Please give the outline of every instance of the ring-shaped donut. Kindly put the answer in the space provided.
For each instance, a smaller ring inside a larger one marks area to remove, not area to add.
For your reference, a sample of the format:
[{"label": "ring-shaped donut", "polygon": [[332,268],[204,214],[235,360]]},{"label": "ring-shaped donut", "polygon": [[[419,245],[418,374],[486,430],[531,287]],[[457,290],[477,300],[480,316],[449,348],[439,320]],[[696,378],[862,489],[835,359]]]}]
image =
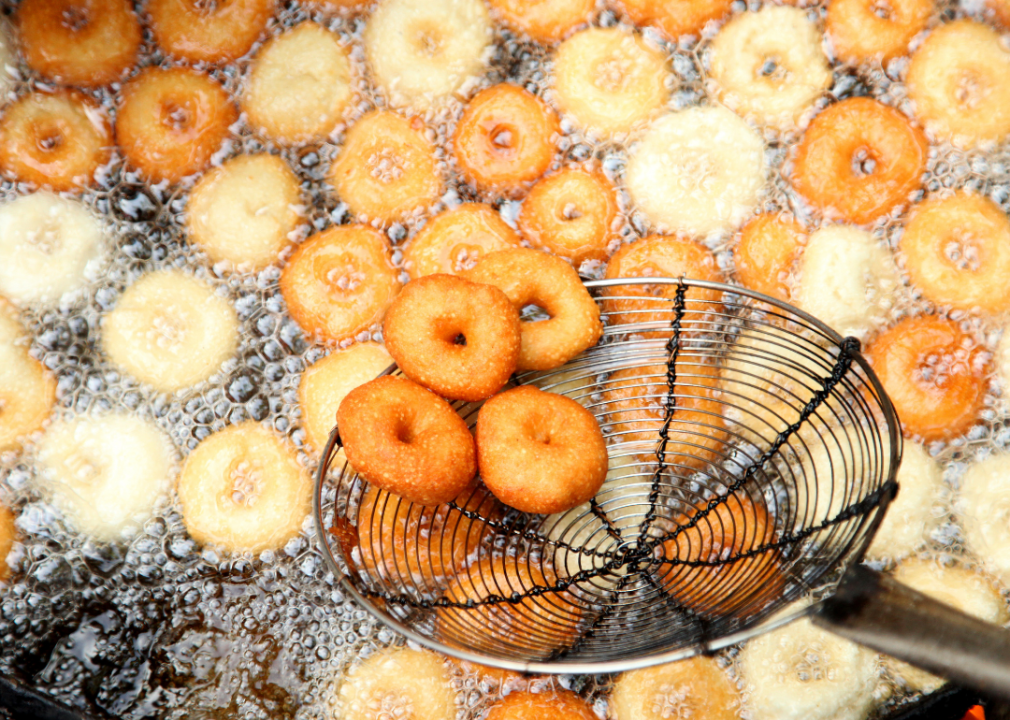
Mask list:
[{"label": "ring-shaped donut", "polygon": [[724,670],[720,668],[716,658],[701,656],[624,673],[617,679],[609,701],[621,720],[668,720],[671,707],[686,717],[696,717],[708,720],[738,720],[741,701],[740,691]]},{"label": "ring-shaped donut", "polygon": [[332,716],[347,720],[378,720],[386,718],[402,718],[406,720],[454,720],[456,714],[455,693],[443,657],[435,653],[400,647],[393,647],[374,654],[351,671],[341,686],[337,700],[339,711]]},{"label": "ring-shaped donut", "polygon": [[832,0],[827,9],[825,31],[837,58],[844,62],[857,63],[873,59],[885,63],[908,52],[909,44],[916,35],[923,30],[934,9],[934,3],[930,0]]},{"label": "ring-shaped donut", "polygon": [[265,29],[267,23],[273,14],[276,0],[228,0],[224,2],[207,3],[200,0],[149,0],[145,8],[150,17],[150,25],[159,46],[172,56],[191,62],[223,63],[232,61],[246,54]]},{"label": "ring-shaped donut", "polygon": [[465,203],[453,209],[447,210],[433,217],[403,248],[404,267],[413,278],[439,273],[456,275],[473,268],[479,259],[488,253],[520,245],[520,237],[489,204],[477,203]]}]

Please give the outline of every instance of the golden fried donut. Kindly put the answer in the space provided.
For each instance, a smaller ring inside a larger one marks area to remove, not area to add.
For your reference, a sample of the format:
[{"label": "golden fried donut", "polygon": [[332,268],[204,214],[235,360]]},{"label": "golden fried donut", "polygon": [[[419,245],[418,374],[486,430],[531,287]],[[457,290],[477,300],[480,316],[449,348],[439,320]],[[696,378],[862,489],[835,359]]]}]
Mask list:
[{"label": "golden fried donut", "polygon": [[[56,380],[41,363],[30,356],[28,350],[30,341],[13,307],[4,300],[0,299],[0,409],[0,452],[19,450],[22,438],[40,429],[48,417],[56,400]],[[0,560],[7,555],[0,546]]]},{"label": "golden fried donut", "polygon": [[549,692],[534,693],[529,691],[519,691],[510,693],[490,708],[483,720],[599,720],[591,705],[570,690],[556,689]]},{"label": "golden fried donut", "polygon": [[387,348],[406,376],[444,397],[478,402],[492,395],[503,387],[516,369],[521,343],[519,312],[504,292],[489,284],[482,284],[452,275],[433,274],[408,283],[387,311],[383,326],[383,335]]},{"label": "golden fried donut", "polygon": [[826,108],[813,119],[796,148],[791,179],[794,186],[804,198],[826,215],[858,224],[868,223],[908,201],[911,194],[920,188],[928,154],[928,144],[925,136],[898,111],[869,98],[857,97],[838,102]]},{"label": "golden fried donut", "polygon": [[395,647],[378,652],[350,671],[345,682],[341,685],[337,702],[337,712],[331,717],[346,720],[455,720],[457,714],[454,689],[442,656],[431,652]]},{"label": "golden fried donut", "polygon": [[518,370],[547,370],[559,367],[597,342],[602,333],[599,307],[586,290],[573,267],[565,261],[542,252],[521,248],[515,248],[487,254],[466,276],[472,280],[496,286],[506,294],[518,312],[530,305],[538,306],[551,317],[546,320],[521,321],[522,346],[517,365]]},{"label": "golden fried donut", "polygon": [[181,67],[166,69],[148,67],[124,85],[115,129],[118,142],[127,161],[153,182],[175,182],[206,167],[229,134],[231,125],[237,120],[238,114],[227,93],[217,82],[204,73]]},{"label": "golden fried donut", "polygon": [[348,204],[352,213],[389,223],[418,208],[432,204],[441,193],[442,183],[433,146],[425,136],[423,121],[418,118],[407,119],[393,112],[377,110],[367,114],[355,123],[346,134],[342,150],[331,169],[328,178],[338,197]]},{"label": "golden fried donut", "polygon": [[798,254],[807,239],[807,233],[803,226],[790,215],[783,213],[765,213],[756,216],[741,229],[737,245],[734,250],[734,257],[737,277],[744,286],[782,300],[789,301],[792,294],[787,279]]},{"label": "golden fried donut", "polygon": [[453,138],[453,152],[460,171],[467,180],[481,189],[500,192],[517,190],[542,175],[551,164],[555,151],[554,139],[561,133],[559,122],[554,112],[539,98],[521,87],[508,83],[502,83],[483,90],[470,101],[458,123]]},{"label": "golden fried donut", "polygon": [[603,260],[607,258],[609,244],[619,236],[617,225],[619,212],[616,187],[601,173],[572,168],[566,168],[539,181],[532,187],[523,202],[518,219],[519,228],[525,238],[533,245],[569,259],[576,268],[585,260]]},{"label": "golden fried donut", "polygon": [[1010,275],[1010,221],[1000,207],[984,196],[959,191],[953,196],[927,200],[913,207],[900,242],[900,248],[905,257],[905,264],[913,282],[928,299],[938,304],[995,314],[1010,308],[1010,285],[1005,281]]},{"label": "golden fried donut", "polygon": [[685,660],[627,672],[618,677],[610,698],[617,720],[668,720],[672,718],[703,718],[707,720],[737,720],[741,704],[740,691],[714,658],[698,656]]},{"label": "golden fried donut", "polygon": [[389,256],[388,242],[385,235],[364,224],[332,227],[309,238],[298,246],[281,272],[280,289],[291,315],[306,332],[326,340],[337,341],[353,336],[381,320],[389,305],[400,289],[400,282]]},{"label": "golden fried donut", "polygon": [[7,562],[7,559],[17,538],[17,531],[15,525],[14,516],[10,509],[0,502],[0,582],[6,581],[10,575],[10,568]]},{"label": "golden fried donut", "polygon": [[80,190],[94,179],[95,171],[109,160],[113,141],[109,120],[103,110],[80,93],[68,90],[51,93],[33,92],[21,98],[7,108],[0,122],[0,169],[15,179],[61,191]]},{"label": "golden fried donut", "polygon": [[562,395],[544,392],[532,386],[520,386],[495,395],[483,405],[479,412],[476,433],[478,462],[482,479],[490,491],[505,504],[527,513],[548,514],[567,511],[594,497],[606,478],[608,466],[607,446],[595,417],[577,402]]},{"label": "golden fried donut", "polygon": [[465,203],[453,209],[444,211],[428,221],[407,244],[403,249],[404,267],[413,278],[439,273],[456,275],[473,268],[479,259],[487,253],[519,245],[520,239],[518,235],[489,204],[477,203]]},{"label": "golden fried donut", "polygon": [[340,404],[337,414],[337,421],[343,448],[352,467],[369,483],[421,505],[438,505],[454,499],[470,485],[477,472],[475,443],[466,424],[446,401],[410,380],[391,376],[382,376],[351,390]]},{"label": "golden fried donut", "polygon": [[618,7],[624,10],[635,24],[655,26],[670,38],[674,40],[685,34],[698,34],[709,22],[717,21],[730,12],[732,0],[619,0]]},{"label": "golden fried donut", "polygon": [[527,0],[488,0],[493,14],[505,24],[525,34],[540,43],[550,43],[560,41],[576,27],[590,21],[596,5],[594,0],[538,0],[534,2]]},{"label": "golden fried donut", "polygon": [[951,438],[963,434],[975,423],[984,404],[986,381],[991,365],[988,354],[953,321],[933,316],[906,318],[880,334],[866,349],[865,355],[894,405],[906,435],[929,441]]},{"label": "golden fried donut", "polygon": [[924,29],[934,7],[932,0],[839,0],[833,0],[828,4],[826,20],[826,34],[837,58],[843,62],[852,63],[874,60],[885,63],[908,52],[909,44],[916,35]]},{"label": "golden fried donut", "polygon": [[27,0],[16,7],[15,20],[19,31],[21,52],[28,64],[42,75],[65,84],[94,87],[117,81],[135,63],[142,37],[140,24],[128,0]]},{"label": "golden fried donut", "polygon": [[996,31],[978,22],[962,19],[939,26],[932,32],[913,54],[909,65],[906,83],[915,114],[931,132],[958,145],[970,147],[983,143],[1001,142],[1010,132],[1010,54]]},{"label": "golden fried donut", "polygon": [[263,32],[274,11],[276,0],[227,0],[211,3],[200,0],[150,0],[145,6],[150,18],[150,24],[157,44],[170,55],[191,62],[222,63],[232,61],[244,55]]}]

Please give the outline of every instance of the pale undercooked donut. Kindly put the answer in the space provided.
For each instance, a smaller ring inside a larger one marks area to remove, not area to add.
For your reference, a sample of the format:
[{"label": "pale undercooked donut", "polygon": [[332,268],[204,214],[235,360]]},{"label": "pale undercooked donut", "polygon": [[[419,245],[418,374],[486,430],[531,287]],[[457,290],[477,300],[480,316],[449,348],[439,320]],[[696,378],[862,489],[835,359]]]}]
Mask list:
[{"label": "pale undercooked donut", "polygon": [[616,28],[591,28],[575,34],[558,47],[554,64],[554,99],[562,112],[573,117],[577,124],[603,136],[612,136],[630,132],[656,115],[665,103],[670,92],[667,86],[668,71],[663,53],[645,42],[639,35]]},{"label": "pale undercooked donut", "polygon": [[467,277],[477,282],[490,284],[502,289],[518,312],[528,305],[535,305],[551,316],[545,320],[521,321],[522,346],[517,365],[518,370],[547,370],[559,367],[597,342],[602,333],[599,307],[586,290],[573,267],[559,258],[534,250],[516,248],[488,254],[479,261],[475,269],[467,273]]},{"label": "pale undercooked donut", "polygon": [[435,653],[404,648],[388,648],[371,656],[363,663],[351,669],[342,685],[336,698],[337,712],[333,717],[343,720],[390,720],[394,718],[406,720],[455,720],[456,712],[455,693],[452,688],[450,675],[441,656]]},{"label": "pale undercooked donut", "polygon": [[961,190],[949,197],[929,199],[913,207],[900,241],[900,248],[913,283],[922,291],[924,296],[935,303],[961,309],[997,314],[1010,308],[1010,284],[1004,281],[1010,274],[1010,220],[1002,209],[988,198]]},{"label": "pale undercooked donut", "polygon": [[211,170],[198,181],[191,192],[187,205],[185,219],[189,240],[202,248],[213,262],[227,262],[230,268],[242,271],[257,271],[277,261],[279,254],[290,243],[291,235],[302,221],[300,182],[282,158],[264,153],[253,155],[240,155]]},{"label": "pale undercooked donut", "polygon": [[11,510],[2,503],[0,503],[0,582],[4,582],[9,578],[11,568],[9,567],[7,559],[17,538],[17,532],[14,515]]},{"label": "pale undercooked donut", "polygon": [[220,546],[231,552],[260,552],[279,548],[300,532],[311,505],[312,482],[307,471],[299,463],[293,450],[271,431],[253,420],[221,429],[207,437],[187,456],[177,487],[187,531],[197,542]]},{"label": "pale undercooked donut", "polygon": [[176,453],[169,438],[152,422],[133,415],[111,414],[93,416],[83,415],[55,423],[47,429],[38,447],[38,482],[45,495],[61,512],[72,528],[100,542],[122,541],[138,532],[152,515],[158,502],[164,499],[176,467]]},{"label": "pale undercooked donut", "polygon": [[894,405],[906,435],[929,441],[951,438],[962,434],[976,423],[984,402],[987,378],[991,365],[989,355],[952,321],[934,316],[906,318],[878,335],[866,349],[865,354]]},{"label": "pale undercooked donut", "polygon": [[873,60],[885,63],[908,52],[909,45],[913,38],[924,29],[934,7],[932,0],[833,0],[828,6],[826,20],[826,34],[836,57],[843,62],[854,63]]},{"label": "pale undercooked donut", "polygon": [[163,270],[149,273],[139,279],[125,291],[114,308],[102,321],[102,347],[111,363],[160,392],[173,392],[202,382],[219,370],[223,363],[235,354],[239,341],[238,318],[231,304],[206,284],[178,270]]},{"label": "pale undercooked donut", "polygon": [[970,465],[963,476],[955,505],[955,509],[967,549],[979,559],[984,567],[995,575],[1005,584],[1010,584],[1010,523],[1006,522],[1010,514],[1010,457],[1002,452]]},{"label": "pale undercooked donut", "polygon": [[273,140],[289,144],[324,139],[332,133],[341,120],[353,97],[351,68],[347,53],[336,34],[313,22],[307,21],[271,39],[256,54],[240,98],[240,103],[252,126]]},{"label": "pale undercooked donut", "polygon": [[970,147],[983,143],[999,142],[1010,133],[1010,54],[996,31],[978,22],[963,18],[937,27],[913,54],[909,65],[906,83],[915,114],[931,132],[958,145]]},{"label": "pale undercooked donut", "polygon": [[599,720],[591,705],[571,691],[562,689],[555,690],[536,693],[528,691],[520,691],[512,692],[490,707],[483,720]]},{"label": "pale undercooked donut", "polygon": [[924,135],[898,111],[868,97],[855,97],[837,102],[819,113],[809,125],[795,150],[791,181],[802,196],[825,215],[858,224],[869,223],[909,201],[911,194],[920,189],[928,153],[928,144]]},{"label": "pale undercooked donut", "polygon": [[153,182],[175,182],[205,168],[230,133],[230,127],[238,118],[238,114],[225,89],[207,74],[184,67],[166,68],[148,67],[125,83],[120,94],[120,104],[115,126],[117,141],[127,161]]},{"label": "pale undercooked donut", "polygon": [[383,234],[365,225],[336,226],[312,236],[298,246],[281,273],[280,288],[290,314],[306,332],[326,340],[337,341],[353,336],[381,320],[387,308],[400,289],[398,274],[392,264],[387,239]]},{"label": "pale undercooked donut", "polygon": [[460,171],[467,181],[484,191],[514,192],[540,177],[552,163],[555,151],[555,139],[561,132],[557,116],[541,99],[519,86],[509,83],[502,83],[482,90],[468,103],[453,135],[453,153]]},{"label": "pale undercooked donut", "polygon": [[0,169],[13,178],[60,191],[79,190],[93,181],[96,170],[110,159],[113,142],[111,128],[106,113],[81,93],[62,89],[53,93],[34,92],[22,97],[6,109],[0,123]]},{"label": "pale undercooked donut", "polygon": [[18,26],[21,52],[28,64],[44,76],[65,84],[89,87],[104,85],[119,79],[135,63],[142,38],[140,24],[128,0],[26,0],[17,7],[15,21]]},{"label": "pale undercooked donut", "polygon": [[489,397],[505,385],[515,370],[520,354],[520,333],[519,312],[505,293],[489,284],[481,284],[456,276],[436,274],[423,277],[408,284],[389,308],[383,324],[383,336],[389,351],[406,376],[447,398],[476,401]]},{"label": "pale undercooked donut", "polygon": [[634,23],[641,25],[651,25],[656,27],[671,39],[675,40],[684,34],[697,34],[703,30],[708,23],[718,21],[731,10],[731,0],[619,0],[618,7],[624,10]]},{"label": "pale undercooked donut", "polygon": [[[21,446],[22,438],[40,429],[47,418],[55,402],[56,380],[41,363],[29,355],[28,348],[30,341],[14,310],[6,301],[0,300],[0,452],[16,450]],[[0,547],[0,558],[6,556]]]},{"label": "pale undercooked donut", "polygon": [[370,16],[364,35],[366,56],[374,78],[393,106],[412,106],[423,108],[438,104],[459,91],[482,72],[489,58],[492,35],[492,24],[483,0],[384,0]]},{"label": "pale undercooked donut", "polygon": [[590,21],[596,6],[594,0],[540,0],[536,2],[525,0],[488,0],[494,15],[505,24],[525,34],[540,43],[550,43],[562,40],[575,28]]},{"label": "pale undercooked donut", "polygon": [[693,235],[704,235],[717,230],[732,230],[750,213],[764,187],[766,170],[763,143],[759,135],[733,112],[720,106],[690,108],[669,114],[655,121],[645,133],[640,143],[631,150],[625,174],[625,181],[631,199],[653,224]]},{"label": "pale undercooked donut", "polygon": [[506,505],[528,513],[548,514],[566,511],[592,498],[602,486],[607,474],[608,452],[602,433],[594,416],[577,402],[562,395],[544,392],[532,386],[520,386],[499,394],[486,401],[479,413],[476,431],[478,462],[482,479],[490,491]]},{"label": "pale undercooked donut", "polygon": [[529,191],[521,206],[518,223],[522,235],[535,247],[543,248],[570,260],[575,267],[587,260],[606,260],[610,243],[619,237],[617,189],[602,172],[591,172],[575,168],[566,168],[538,181]]},{"label": "pale undercooked donut", "polygon": [[759,123],[786,130],[794,127],[832,83],[832,73],[821,47],[821,33],[801,9],[785,6],[766,6],[759,11],[741,13],[730,20],[713,39],[709,61],[717,97],[732,110]]},{"label": "pale undercooked donut", "polygon": [[61,197],[47,191],[39,191],[0,205],[0,293],[18,303],[55,303],[65,294],[78,289],[97,277],[103,263],[106,241],[102,222],[81,202]]},{"label": "pale undercooked donut", "polygon": [[784,213],[763,213],[752,218],[740,231],[738,244],[734,249],[735,268],[737,277],[743,286],[788,302],[793,293],[789,279],[792,267],[802,247],[807,241],[807,231],[794,217]]},{"label": "pale undercooked donut", "polygon": [[170,55],[191,62],[222,63],[232,61],[244,55],[263,32],[274,11],[276,0],[229,0],[225,2],[206,3],[199,0],[150,0],[145,7],[156,42]]},{"label": "pale undercooked donut", "polygon": [[339,199],[347,203],[352,213],[364,215],[385,222],[390,222],[409,212],[433,204],[440,194],[442,183],[433,145],[425,136],[423,123],[419,118],[407,119],[393,112],[376,110],[359,119],[346,134],[342,150],[331,168],[328,178]]},{"label": "pale undercooked donut", "polygon": [[459,274],[473,268],[481,257],[488,253],[519,245],[520,239],[518,235],[491,206],[481,203],[466,203],[442,212],[430,219],[403,248],[403,265],[413,279],[434,273]]},{"label": "pale undercooked donut", "polygon": [[707,720],[736,720],[741,704],[740,691],[714,658],[706,657],[695,657],[689,659],[623,673],[616,681],[610,700],[617,720],[669,720],[673,718],[703,718]]}]

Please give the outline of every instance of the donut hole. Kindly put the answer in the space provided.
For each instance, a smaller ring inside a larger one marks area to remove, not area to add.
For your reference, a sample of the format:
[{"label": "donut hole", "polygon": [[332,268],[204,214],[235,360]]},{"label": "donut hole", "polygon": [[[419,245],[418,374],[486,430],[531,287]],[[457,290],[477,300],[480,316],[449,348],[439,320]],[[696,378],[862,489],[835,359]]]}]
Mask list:
[{"label": "donut hole", "polygon": [[958,104],[968,109],[975,109],[984,102],[990,93],[989,88],[983,76],[972,70],[966,70],[958,75],[955,83],[954,96]]},{"label": "donut hole", "polygon": [[492,150],[498,154],[505,157],[509,157],[515,153],[518,143],[518,132],[516,128],[510,124],[498,123],[488,134]]},{"label": "donut hole", "polygon": [[630,82],[631,66],[629,58],[621,55],[614,55],[604,59],[596,64],[593,83],[600,90],[610,93],[616,93],[625,89]]},{"label": "donut hole", "polygon": [[366,162],[371,177],[384,184],[389,184],[399,181],[404,175],[407,169],[407,161],[391,147],[383,147],[370,154]]},{"label": "donut hole", "polygon": [[777,55],[772,54],[762,58],[762,62],[758,66],[755,75],[756,79],[771,81],[777,84],[782,84],[789,80],[790,74],[786,66],[782,63],[782,59]]},{"label": "donut hole", "polygon": [[434,59],[438,57],[444,50],[446,44],[444,34],[441,29],[435,22],[429,21],[415,23],[413,30],[413,46],[423,56]]},{"label": "donut hole", "polygon": [[523,306],[520,312],[520,321],[523,323],[532,323],[545,321],[553,319],[554,315],[547,308],[535,303],[531,303]]},{"label": "donut hole", "polygon": [[76,6],[71,6],[64,9],[61,15],[61,25],[71,32],[76,33],[80,32],[86,29],[91,22],[91,16],[86,7]]},{"label": "donut hole", "polygon": [[35,137],[35,145],[38,150],[45,154],[54,153],[58,151],[65,145],[66,139],[66,134],[65,129],[58,123],[52,122],[38,123],[33,129]]},{"label": "donut hole", "polygon": [[160,103],[159,116],[161,124],[172,132],[177,133],[186,133],[194,124],[194,114],[189,102],[185,100],[180,102],[172,98],[166,98]]},{"label": "donut hole", "polygon": [[882,20],[887,21],[897,20],[893,6],[885,0],[873,0],[870,4],[870,9],[871,13]]},{"label": "donut hole", "polygon": [[229,467],[228,474],[230,482],[230,501],[239,507],[250,507],[254,506],[260,495],[263,484],[261,469],[255,464],[246,460],[238,460]]},{"label": "donut hole", "polygon": [[27,234],[28,244],[39,252],[43,254],[52,256],[58,254],[62,250],[63,244],[61,241],[62,231],[61,221],[57,218],[49,217],[37,228],[35,232]]},{"label": "donut hole", "polygon": [[555,217],[561,222],[566,223],[576,221],[585,216],[577,197],[563,196],[557,199],[555,207]]},{"label": "donut hole", "polygon": [[368,278],[368,274],[360,268],[356,263],[345,260],[335,262],[322,262],[316,277],[324,284],[330,288],[332,292],[339,295],[355,293],[358,289]]},{"label": "donut hole", "polygon": [[943,246],[943,254],[949,262],[961,271],[979,272],[982,267],[982,254],[976,237],[968,233],[961,232],[949,239]]},{"label": "donut hole", "polygon": [[870,176],[876,173],[878,168],[878,158],[872,149],[867,147],[860,147],[855,150],[851,157],[851,171],[854,177],[858,178]]},{"label": "donut hole", "polygon": [[97,458],[82,452],[73,452],[66,457],[64,467],[74,482],[80,485],[90,485],[103,474],[103,463]]}]

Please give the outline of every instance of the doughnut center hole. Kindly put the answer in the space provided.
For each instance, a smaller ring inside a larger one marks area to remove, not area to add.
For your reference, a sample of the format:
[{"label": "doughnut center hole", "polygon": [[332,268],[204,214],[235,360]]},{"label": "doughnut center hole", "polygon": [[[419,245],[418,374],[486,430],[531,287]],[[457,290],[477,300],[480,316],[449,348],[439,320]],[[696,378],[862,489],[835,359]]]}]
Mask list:
[{"label": "doughnut center hole", "polygon": [[962,232],[947,242],[943,249],[944,255],[950,263],[962,271],[977,272],[982,268],[982,257],[975,237],[971,234]]},{"label": "doughnut center hole", "polygon": [[453,256],[452,265],[455,272],[460,272],[473,269],[476,265],[481,255],[481,248],[463,245],[456,248]]},{"label": "doughnut center hole", "polygon": [[192,122],[192,116],[190,110],[183,104],[170,100],[162,103],[160,116],[162,124],[174,132],[182,132],[189,128]]},{"label": "doughnut center hole", "polygon": [[228,3],[220,3],[216,0],[193,0],[192,5],[193,9],[203,15],[207,16],[215,14],[219,9],[223,9],[221,6]]},{"label": "doughnut center hole", "polygon": [[326,282],[336,291],[344,293],[351,293],[357,290],[359,286],[367,280],[367,274],[358,270],[352,263],[347,265],[330,268],[326,273]]},{"label": "doughnut center hole", "polygon": [[154,345],[163,350],[171,350],[183,342],[186,336],[186,325],[174,310],[170,307],[168,311],[159,313],[154,317],[151,327],[151,339]]},{"label": "doughnut center hole", "polygon": [[65,466],[73,480],[76,484],[88,486],[92,485],[101,474],[102,468],[102,464],[97,460],[82,452],[73,452],[65,459]]},{"label": "doughnut center hole", "polygon": [[242,460],[232,465],[229,474],[231,482],[231,499],[234,504],[244,507],[250,507],[254,505],[259,496],[262,483],[261,473],[259,468],[248,461]]},{"label": "doughnut center hole", "polygon": [[569,201],[559,205],[557,216],[562,222],[569,222],[577,220],[583,216],[583,214],[577,203]]},{"label": "doughnut center hole", "polygon": [[45,153],[50,153],[58,150],[64,145],[64,135],[58,128],[52,127],[41,129],[37,136],[36,145],[39,150]]},{"label": "doughnut center hole", "polygon": [[512,126],[504,124],[499,124],[494,127],[489,134],[489,136],[493,150],[500,153],[508,154],[515,148],[516,140],[516,133]]},{"label": "doughnut center hole", "polygon": [[39,252],[46,255],[52,255],[58,252],[61,248],[62,244],[60,240],[60,228],[58,222],[53,219],[49,219],[38,228],[29,231],[26,236],[29,245]]},{"label": "doughnut center hole", "polygon": [[928,388],[944,389],[949,383],[953,359],[948,353],[938,352],[926,353],[921,357],[914,373],[915,380],[920,384]]},{"label": "doughnut center hole", "polygon": [[535,304],[529,304],[524,306],[520,312],[520,321],[526,323],[550,320],[552,316],[546,309],[539,305]]},{"label": "doughnut center hole", "polygon": [[454,345],[461,346],[466,346],[467,344],[466,337],[461,333],[459,333],[453,337],[452,342]]},{"label": "doughnut center hole", "polygon": [[435,23],[429,22],[418,24],[415,33],[414,40],[415,46],[421,54],[430,58],[434,58],[441,54],[444,47],[444,36],[440,28]]},{"label": "doughnut center hole", "polygon": [[653,697],[652,708],[653,715],[666,720],[687,720],[695,716],[697,708],[690,702],[691,686],[664,684],[658,690]]},{"label": "doughnut center hole", "polygon": [[757,76],[758,78],[772,81],[778,83],[786,81],[789,74],[787,68],[781,64],[781,59],[776,55],[769,55],[764,58],[762,64],[758,67]]},{"label": "doughnut center hole", "polygon": [[969,70],[962,72],[958,78],[954,93],[957,102],[962,106],[968,109],[975,109],[984,99],[987,94],[985,84],[981,78],[974,72]]},{"label": "doughnut center hole", "polygon": [[90,22],[90,14],[86,7],[77,6],[73,6],[62,11],[61,23],[65,28],[72,32],[79,32],[87,27]]},{"label": "doughnut center hole", "polygon": [[393,149],[388,147],[384,147],[370,154],[367,163],[371,177],[383,184],[389,184],[400,180],[405,173],[406,163],[402,156]]},{"label": "doughnut center hole", "polygon": [[593,83],[596,87],[605,92],[616,93],[624,89],[628,83],[631,67],[627,58],[617,55],[596,64]]},{"label": "doughnut center hole", "polygon": [[395,437],[398,442],[409,445],[414,442],[417,436],[412,423],[408,422],[406,418],[400,417],[397,421],[395,428]]},{"label": "doughnut center hole", "polygon": [[877,161],[870,149],[864,147],[856,150],[853,154],[851,160],[851,169],[854,176],[858,178],[872,175],[876,172],[877,166]]},{"label": "doughnut center hole", "polygon": [[871,12],[877,17],[886,21],[891,21],[894,17],[894,10],[890,3],[886,2],[886,0],[873,0],[870,6]]}]

